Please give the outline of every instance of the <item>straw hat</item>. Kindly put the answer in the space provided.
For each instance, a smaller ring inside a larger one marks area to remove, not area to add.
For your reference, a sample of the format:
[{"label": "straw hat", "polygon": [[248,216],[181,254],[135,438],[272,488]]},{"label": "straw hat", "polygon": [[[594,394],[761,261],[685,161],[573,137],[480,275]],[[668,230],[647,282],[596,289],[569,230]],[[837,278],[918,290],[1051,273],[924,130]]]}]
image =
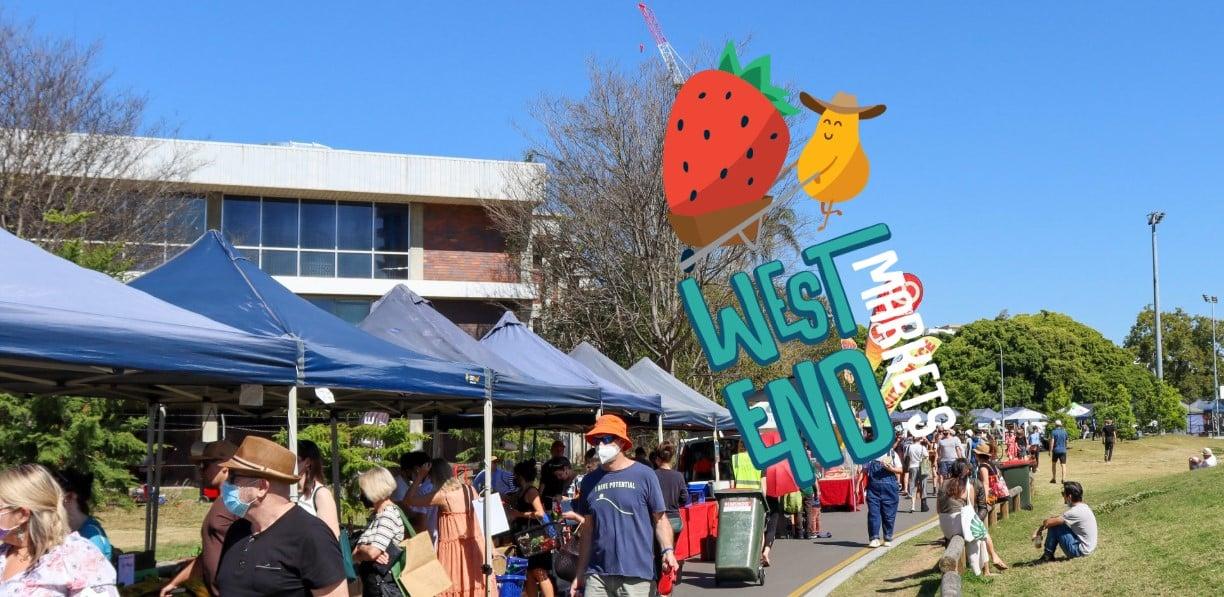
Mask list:
[{"label": "straw hat", "polygon": [[975,447],[973,451],[976,454],[981,455],[990,456],[991,453],[989,448],[984,442]]},{"label": "straw hat", "polygon": [[594,439],[599,436],[606,435],[611,435],[620,440],[622,450],[629,450],[633,445],[628,435],[627,425],[621,417],[611,414],[605,414],[600,417],[592,428],[585,434],[585,438],[588,444],[595,445]]},{"label": "straw hat", "polygon": [[818,114],[822,114],[827,110],[843,114],[858,114],[860,120],[866,120],[879,116],[885,112],[886,106],[882,104],[866,106],[859,106],[855,95],[844,92],[838,91],[831,100],[827,101],[811,96],[805,92],[801,92],[800,97],[801,102],[807,107]]},{"label": "straw hat", "polygon": [[225,440],[210,442],[196,442],[191,446],[190,459],[193,463],[198,463],[208,461],[214,461],[223,462],[232,458],[238,449],[234,444]]},{"label": "straw hat", "polygon": [[297,459],[291,451],[270,440],[254,436],[247,436],[231,459],[221,464],[231,472],[245,476],[262,478],[287,483],[297,482],[300,478],[295,473]]},{"label": "straw hat", "polygon": [[1211,449],[1206,447],[1204,447],[1201,452],[1204,456],[1209,457],[1213,455],[1213,453]]}]

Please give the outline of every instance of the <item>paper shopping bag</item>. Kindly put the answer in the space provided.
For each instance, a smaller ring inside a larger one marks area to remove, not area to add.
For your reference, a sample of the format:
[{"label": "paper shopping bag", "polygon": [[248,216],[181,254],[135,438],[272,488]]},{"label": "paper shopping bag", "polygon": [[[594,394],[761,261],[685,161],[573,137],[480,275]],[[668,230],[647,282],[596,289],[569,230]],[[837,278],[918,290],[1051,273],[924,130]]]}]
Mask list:
[{"label": "paper shopping bag", "polygon": [[446,571],[437,558],[430,535],[426,533],[421,533],[400,543],[405,552],[405,564],[399,578],[401,584],[411,597],[434,597],[449,588],[452,583]]}]

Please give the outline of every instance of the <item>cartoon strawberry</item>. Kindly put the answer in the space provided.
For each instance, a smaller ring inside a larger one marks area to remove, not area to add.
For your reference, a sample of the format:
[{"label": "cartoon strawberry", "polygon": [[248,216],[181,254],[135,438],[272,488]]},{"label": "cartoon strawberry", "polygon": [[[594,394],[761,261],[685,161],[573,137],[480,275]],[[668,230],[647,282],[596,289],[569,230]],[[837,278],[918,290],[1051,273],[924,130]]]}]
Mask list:
[{"label": "cartoon strawberry", "polygon": [[[683,85],[675,98],[664,140],[663,167],[664,186],[671,225],[683,242],[698,247],[707,245],[769,204],[772,198],[766,195],[780,171],[789,149],[789,132],[782,116],[796,114],[799,110],[786,102],[786,91],[770,84],[770,58],[764,55],[741,68],[733,43],[729,42],[720,57],[718,69],[698,72]],[[760,222],[751,222],[743,232],[750,240],[755,240]],[[738,244],[742,240],[737,235],[725,244]]]}]

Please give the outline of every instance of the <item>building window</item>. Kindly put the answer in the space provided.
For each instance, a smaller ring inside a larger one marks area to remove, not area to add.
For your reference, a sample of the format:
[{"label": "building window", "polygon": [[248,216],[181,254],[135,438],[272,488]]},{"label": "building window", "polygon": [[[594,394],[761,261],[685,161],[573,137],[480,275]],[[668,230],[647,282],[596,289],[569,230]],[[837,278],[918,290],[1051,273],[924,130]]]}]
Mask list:
[{"label": "building window", "polygon": [[245,256],[271,275],[321,277],[407,279],[410,225],[409,206],[400,204],[377,204],[370,202],[344,202],[258,197],[226,196],[222,204],[222,228],[225,235]]},{"label": "building window", "polygon": [[374,298],[359,298],[319,296],[304,296],[304,298],[316,306],[354,325],[360,322],[369,314]]},{"label": "building window", "polygon": [[138,271],[147,271],[165,262],[196,241],[206,230],[206,201],[203,197],[188,196],[157,199],[169,203],[165,219],[161,225],[149,231],[141,242],[127,243],[124,248],[124,257],[133,261],[133,270]]}]

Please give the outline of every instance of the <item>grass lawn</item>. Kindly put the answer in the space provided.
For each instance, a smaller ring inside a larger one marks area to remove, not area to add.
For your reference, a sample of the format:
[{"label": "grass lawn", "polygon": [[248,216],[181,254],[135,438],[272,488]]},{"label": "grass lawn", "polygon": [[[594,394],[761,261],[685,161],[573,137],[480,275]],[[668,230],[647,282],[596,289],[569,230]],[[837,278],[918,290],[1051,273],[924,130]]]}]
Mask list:
[{"label": "grass lawn", "polygon": [[[1189,472],[1185,461],[1206,445],[1218,455],[1224,454],[1224,441],[1180,436],[1159,436],[1118,443],[1112,463],[1105,464],[1100,442],[1073,441],[1069,447],[1068,479],[1083,483],[1086,501],[1097,513],[1100,540],[1092,556],[1035,565],[1041,554],[1029,538],[1041,519],[1062,512],[1061,485],[1050,485],[1049,454],[1042,453],[1041,468],[1037,473],[1032,511],[1022,511],[990,529],[997,550],[1012,569],[982,580],[967,573],[963,587],[966,595],[1207,595],[1224,593],[1224,467]],[[943,549],[935,543],[941,536],[938,526],[886,554],[836,590],[834,595],[863,595],[883,592],[901,595],[937,595],[941,578],[934,566]]]},{"label": "grass lawn", "polygon": [[[162,561],[175,560],[197,555],[200,548],[200,529],[205,516],[211,504],[198,501],[198,490],[194,488],[163,488],[169,502],[159,509],[157,558]],[[95,512],[113,545],[125,551],[143,551],[146,510],[144,506],[106,508]]]}]

